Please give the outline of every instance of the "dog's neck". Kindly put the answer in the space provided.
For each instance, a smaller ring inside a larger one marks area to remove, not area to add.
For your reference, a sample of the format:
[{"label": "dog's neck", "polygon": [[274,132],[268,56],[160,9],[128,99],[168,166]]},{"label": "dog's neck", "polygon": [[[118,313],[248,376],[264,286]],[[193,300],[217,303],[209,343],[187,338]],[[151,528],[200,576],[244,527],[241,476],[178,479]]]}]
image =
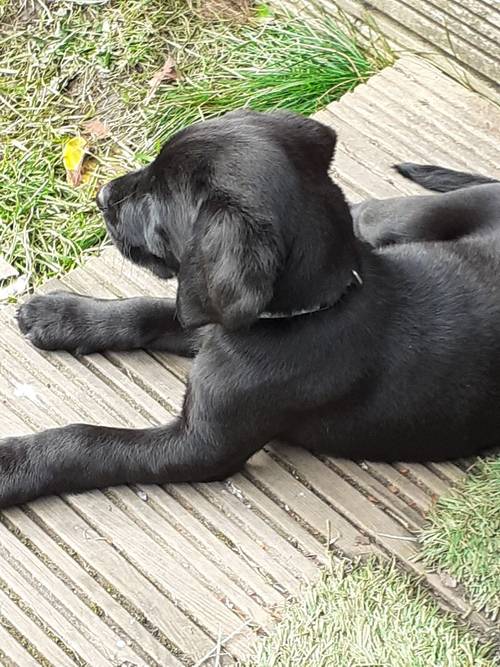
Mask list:
[{"label": "dog's neck", "polygon": [[359,287],[363,285],[363,280],[357,270],[353,269],[351,272],[351,280],[346,285],[344,289],[336,300],[330,303],[320,303],[310,308],[290,311],[288,312],[275,312],[265,311],[259,315],[259,319],[288,319],[316,313],[334,308],[344,297],[351,288],[355,287]]}]

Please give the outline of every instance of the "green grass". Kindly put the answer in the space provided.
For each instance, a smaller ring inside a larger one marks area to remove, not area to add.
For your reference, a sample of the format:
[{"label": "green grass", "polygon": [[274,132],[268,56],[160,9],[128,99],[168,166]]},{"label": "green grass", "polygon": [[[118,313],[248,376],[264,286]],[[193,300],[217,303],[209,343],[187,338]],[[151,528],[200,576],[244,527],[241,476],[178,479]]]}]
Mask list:
[{"label": "green grass", "polygon": [[427,566],[448,573],[464,585],[472,602],[477,609],[484,610],[492,619],[498,619],[500,615],[500,459],[487,461],[479,461],[474,471],[455,492],[440,499],[429,517],[429,523],[421,538],[423,559]]},{"label": "green grass", "polygon": [[247,667],[489,667],[495,664],[491,647],[482,645],[462,628],[451,615],[441,612],[434,601],[407,575],[400,572],[394,566],[382,565],[371,559],[367,564],[358,566],[349,572],[341,562],[333,566],[331,573],[325,573],[317,584],[307,589],[300,601],[287,607],[284,618],[268,638],[262,640]]},{"label": "green grass", "polygon": [[[98,183],[150,161],[163,141],[176,131],[192,122],[247,105],[257,109],[288,108],[309,114],[390,63],[393,58],[383,42],[366,42],[358,33],[340,27],[331,19],[325,19],[319,26],[304,16],[298,20],[282,12],[274,15],[264,6],[253,9],[245,23],[208,20],[200,10],[201,2],[182,0],[122,0],[100,4],[81,4],[71,1],[20,3],[16,0],[0,1],[1,24],[0,47],[2,54],[0,100],[2,107],[0,130],[4,140],[0,163],[0,246],[3,256],[29,277],[30,286],[67,270],[102,241],[106,233],[93,201]],[[80,133],[83,121],[97,116],[109,126],[112,135],[93,144],[94,173],[90,182],[76,189],[67,185],[61,158],[63,141]],[[145,103],[149,80],[169,54],[178,62],[179,82],[161,87],[151,101]]]}]

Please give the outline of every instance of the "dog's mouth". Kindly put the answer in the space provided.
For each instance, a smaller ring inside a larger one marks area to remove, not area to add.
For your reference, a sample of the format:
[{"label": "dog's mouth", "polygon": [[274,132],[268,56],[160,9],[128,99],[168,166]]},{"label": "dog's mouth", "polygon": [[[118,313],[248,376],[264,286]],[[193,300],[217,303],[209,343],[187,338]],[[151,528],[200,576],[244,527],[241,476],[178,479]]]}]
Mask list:
[{"label": "dog's mouth", "polygon": [[124,255],[134,263],[149,270],[156,276],[161,279],[167,280],[176,276],[179,269],[175,270],[166,264],[164,259],[148,252],[146,252],[141,248],[130,246],[126,254],[122,252]]},{"label": "dog's mouth", "polygon": [[136,244],[132,244],[118,233],[116,228],[109,219],[106,210],[102,210],[103,215],[109,235],[113,243],[122,255],[133,263],[150,271],[156,276],[161,279],[167,280],[176,276],[179,270],[179,266],[177,260],[172,256],[165,258],[159,256]]}]

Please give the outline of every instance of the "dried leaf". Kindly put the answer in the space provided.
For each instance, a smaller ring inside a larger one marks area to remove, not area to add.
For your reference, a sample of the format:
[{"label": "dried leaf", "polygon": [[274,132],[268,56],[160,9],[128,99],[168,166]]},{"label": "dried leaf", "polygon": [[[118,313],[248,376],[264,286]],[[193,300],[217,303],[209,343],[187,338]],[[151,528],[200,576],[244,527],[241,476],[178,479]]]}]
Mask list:
[{"label": "dried leaf", "polygon": [[97,118],[94,118],[88,121],[87,121],[82,124],[82,128],[85,133],[90,135],[93,139],[102,139],[108,137],[110,133],[109,128],[101,121]]},{"label": "dried leaf", "polygon": [[146,97],[146,101],[150,100],[154,95],[161,83],[166,82],[173,82],[177,80],[178,76],[176,69],[176,65],[174,61],[171,57],[167,57],[164,64],[153,76],[149,81],[150,91]]},{"label": "dried leaf", "polygon": [[82,177],[82,168],[88,142],[82,137],[74,137],[65,143],[63,150],[63,161],[66,171],[68,182],[76,188],[81,183]]}]

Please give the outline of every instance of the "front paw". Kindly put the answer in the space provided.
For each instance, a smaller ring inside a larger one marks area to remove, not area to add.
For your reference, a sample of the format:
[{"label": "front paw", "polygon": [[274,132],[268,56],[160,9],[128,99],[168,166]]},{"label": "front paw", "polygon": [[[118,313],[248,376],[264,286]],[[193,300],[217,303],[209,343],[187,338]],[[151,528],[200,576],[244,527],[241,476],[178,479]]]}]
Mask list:
[{"label": "front paw", "polygon": [[49,350],[66,350],[84,354],[87,348],[86,339],[90,332],[92,324],[89,320],[88,301],[86,297],[65,292],[56,292],[46,295],[35,295],[17,310],[17,320],[21,331],[32,344],[42,349]]}]

